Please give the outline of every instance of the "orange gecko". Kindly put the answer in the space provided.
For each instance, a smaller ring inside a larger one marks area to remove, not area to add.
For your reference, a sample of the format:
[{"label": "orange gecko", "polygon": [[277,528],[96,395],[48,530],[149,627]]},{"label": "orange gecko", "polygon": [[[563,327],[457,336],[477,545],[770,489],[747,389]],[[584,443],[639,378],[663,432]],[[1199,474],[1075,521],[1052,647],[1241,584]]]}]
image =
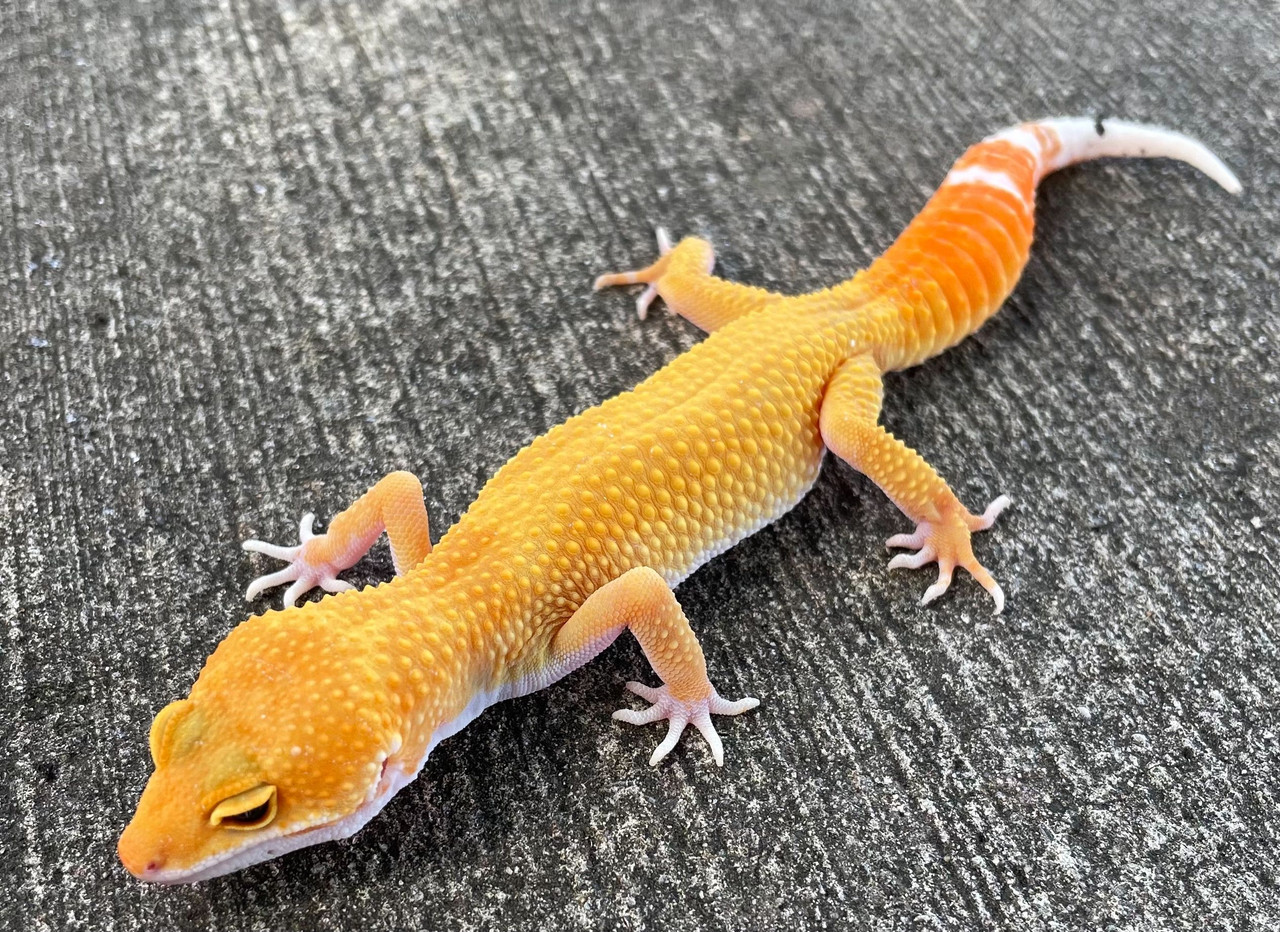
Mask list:
[{"label": "orange gecko", "polygon": [[[659,241],[660,258],[644,270],[601,276],[596,288],[641,282],[640,317],[655,297],[712,335],[634,388],[567,421],[525,447],[494,476],[459,522],[432,548],[421,486],[410,473],[391,473],[316,536],[306,515],[295,548],[248,540],[243,547],[289,563],[250,585],[247,598],[289,581],[284,609],[256,615],[234,629],[209,658],[189,696],[166,705],[156,716],[148,738],[155,769],[118,847],[123,864],[138,878],[160,882],[200,881],[358,830],[418,773],[433,748],[495,702],[544,688],[590,660],[628,628],[638,640],[662,685],[626,684],[650,706],[613,715],[637,726],[667,719],[670,728],[649,762],[654,765],[672,750],[688,723],[702,732],[718,765],[724,755],[710,715],[735,715],[757,706],[756,699],[725,700],[713,687],[697,640],[672,590],[695,568],[791,509],[813,484],[827,449],[876,482],[917,527],[887,542],[915,552],[893,557],[888,568],[938,565],[938,578],[923,595],[926,603],[946,592],[956,566],[971,572],[1002,609],[1003,592],[971,550],[971,534],[989,527],[1009,500],[1001,495],[979,514],[971,513],[922,457],[879,425],[883,373],[918,364],[976,331],[1010,293],[1028,257],[1037,182],[1048,173],[1073,163],[1104,156],[1164,156],[1191,163],[1234,194],[1241,188],[1229,169],[1199,142],[1163,129],[1088,119],[1050,119],[1004,130],[969,149],[899,239],[870,268],[828,290],[791,298],[712,277],[713,250],[705,240]],[[384,531],[390,536],[395,580],[355,592],[336,575],[355,563]],[[333,595],[295,607],[296,600],[316,585]]]}]

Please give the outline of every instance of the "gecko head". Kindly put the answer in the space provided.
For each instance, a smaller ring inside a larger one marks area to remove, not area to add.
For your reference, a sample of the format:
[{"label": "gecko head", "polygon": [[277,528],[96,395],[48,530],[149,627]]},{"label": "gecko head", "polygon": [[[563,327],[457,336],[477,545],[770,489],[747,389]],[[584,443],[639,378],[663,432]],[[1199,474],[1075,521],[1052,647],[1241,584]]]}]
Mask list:
[{"label": "gecko head", "polygon": [[394,790],[386,760],[400,748],[397,718],[384,692],[370,688],[376,677],[352,659],[354,645],[340,628],[306,617],[305,607],[253,618],[236,628],[211,656],[189,696],[165,706],[154,719],[149,738],[154,770],[117,848],[123,864],[139,879],[164,883],[192,882],[218,876],[311,844],[350,835],[372,817]]}]

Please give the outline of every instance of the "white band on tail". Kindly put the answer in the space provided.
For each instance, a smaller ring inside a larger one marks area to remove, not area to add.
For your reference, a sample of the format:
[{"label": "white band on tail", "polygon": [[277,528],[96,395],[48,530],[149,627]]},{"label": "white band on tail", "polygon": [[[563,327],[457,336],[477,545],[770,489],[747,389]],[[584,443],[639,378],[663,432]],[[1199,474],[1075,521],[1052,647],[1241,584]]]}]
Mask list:
[{"label": "white band on tail", "polygon": [[1010,175],[1005,172],[986,168],[978,165],[972,165],[965,168],[952,170],[943,181],[943,185],[966,184],[978,184],[996,188],[1009,192],[1021,200],[1025,200],[1025,194]]}]

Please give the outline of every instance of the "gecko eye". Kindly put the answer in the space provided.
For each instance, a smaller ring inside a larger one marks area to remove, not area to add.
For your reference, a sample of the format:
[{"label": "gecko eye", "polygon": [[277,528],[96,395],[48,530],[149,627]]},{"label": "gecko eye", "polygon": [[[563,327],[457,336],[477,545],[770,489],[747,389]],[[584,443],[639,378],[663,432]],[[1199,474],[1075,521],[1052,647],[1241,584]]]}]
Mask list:
[{"label": "gecko eye", "polygon": [[254,830],[262,828],[271,823],[277,813],[277,793],[275,785],[263,784],[226,799],[215,807],[210,816],[210,825],[236,830]]}]

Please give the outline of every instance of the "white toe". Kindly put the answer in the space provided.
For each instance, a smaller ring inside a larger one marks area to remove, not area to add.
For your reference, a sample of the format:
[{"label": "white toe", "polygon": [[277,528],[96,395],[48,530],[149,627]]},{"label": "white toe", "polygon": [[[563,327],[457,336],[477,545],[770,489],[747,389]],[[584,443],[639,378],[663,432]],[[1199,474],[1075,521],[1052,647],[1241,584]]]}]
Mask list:
[{"label": "white toe", "polygon": [[299,528],[299,533],[300,541],[304,543],[308,540],[316,536],[313,531],[313,527],[316,517],[314,513],[305,513],[300,521]]},{"label": "white toe", "polygon": [[711,751],[714,760],[718,766],[723,767],[724,755],[722,742],[711,721],[710,717],[707,715],[696,719],[692,722],[706,741]]},{"label": "white toe", "polygon": [[296,558],[301,548],[276,545],[256,539],[249,539],[241,543],[242,549],[249,552],[255,552],[263,554],[271,558],[284,561],[291,561]]},{"label": "white toe", "polygon": [[922,598],[920,603],[922,606],[927,605],[948,591],[950,585],[952,580],[952,573],[949,571],[941,571],[937,581],[927,589]]},{"label": "white toe", "polygon": [[646,319],[649,307],[656,298],[658,294],[657,288],[652,285],[648,285],[638,297],[636,301],[637,314],[640,320]]},{"label": "white toe", "polygon": [[675,748],[685,728],[687,721],[683,716],[673,714],[670,718],[668,731],[665,737],[652,754],[649,762],[649,766],[655,766]]},{"label": "white toe", "polygon": [[739,700],[732,701],[724,699],[717,694],[713,694],[709,706],[709,710],[711,714],[735,716],[751,710],[759,706],[760,700],[754,697],[745,697]]},{"label": "white toe", "polygon": [[274,573],[258,577],[250,583],[245,595],[246,601],[252,601],[263,591],[293,580],[295,576],[290,568],[285,568]]},{"label": "white toe", "polygon": [[984,530],[990,528],[994,523],[997,518],[1012,502],[1011,498],[1006,495],[1000,495],[990,503],[982,515],[978,524],[977,530]]},{"label": "white toe", "polygon": [[936,553],[932,547],[927,546],[914,554],[899,554],[893,557],[889,563],[887,569],[892,570],[901,568],[912,569],[918,569],[936,559]]},{"label": "white toe", "polygon": [[993,581],[991,585],[985,587],[987,591],[991,596],[995,604],[993,615],[1001,615],[1005,604],[1005,597],[1001,587]]},{"label": "white toe", "polygon": [[613,720],[621,721],[634,725],[646,725],[665,718],[666,714],[660,706],[654,705],[645,710],[623,709],[616,710],[612,715]]},{"label": "white toe", "polygon": [[651,687],[645,684],[635,681],[629,681],[625,684],[625,688],[629,691],[652,703],[660,703],[663,694],[660,688]]},{"label": "white toe", "polygon": [[283,604],[285,608],[294,606],[301,597],[312,588],[314,584],[304,576],[298,579],[286,590],[283,600]]},{"label": "white toe", "polygon": [[886,549],[892,549],[899,548],[918,549],[922,547],[924,543],[924,535],[918,533],[906,534],[895,534],[886,540]]}]

